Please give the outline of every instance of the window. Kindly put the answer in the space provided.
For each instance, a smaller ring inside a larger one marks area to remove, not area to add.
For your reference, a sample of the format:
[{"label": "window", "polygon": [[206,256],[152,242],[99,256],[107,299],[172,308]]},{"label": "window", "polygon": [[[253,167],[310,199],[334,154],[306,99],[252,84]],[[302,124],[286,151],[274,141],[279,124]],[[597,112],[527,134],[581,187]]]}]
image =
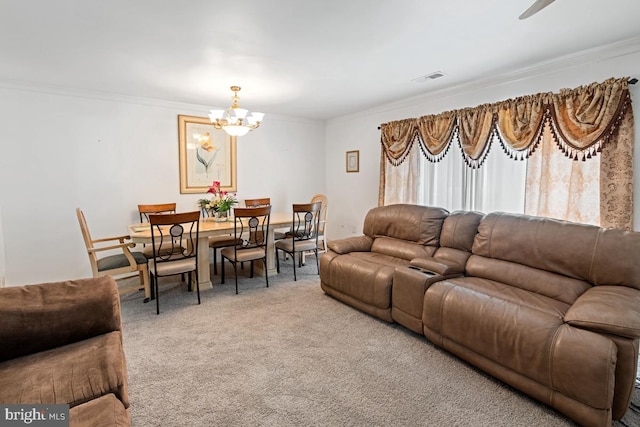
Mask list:
[{"label": "window", "polygon": [[419,177],[418,204],[442,207],[450,211],[461,210],[474,210],[484,212],[501,211],[519,213],[524,213],[527,161],[515,161],[507,156],[501,149],[499,141],[493,141],[492,149],[481,167],[476,169],[469,168],[462,160],[459,154],[459,142],[455,141],[448,154],[439,162],[433,164],[420,155],[419,166]]}]

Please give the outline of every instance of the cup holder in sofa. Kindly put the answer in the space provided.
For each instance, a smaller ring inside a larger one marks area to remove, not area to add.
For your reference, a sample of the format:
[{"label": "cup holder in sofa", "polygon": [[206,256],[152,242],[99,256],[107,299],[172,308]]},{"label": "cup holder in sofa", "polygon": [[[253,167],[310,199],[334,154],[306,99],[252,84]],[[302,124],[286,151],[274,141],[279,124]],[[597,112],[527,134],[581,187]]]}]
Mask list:
[{"label": "cup holder in sofa", "polygon": [[421,272],[423,274],[428,277],[432,277],[437,275],[438,274],[431,271],[426,270],[416,266],[410,266],[407,268]]}]

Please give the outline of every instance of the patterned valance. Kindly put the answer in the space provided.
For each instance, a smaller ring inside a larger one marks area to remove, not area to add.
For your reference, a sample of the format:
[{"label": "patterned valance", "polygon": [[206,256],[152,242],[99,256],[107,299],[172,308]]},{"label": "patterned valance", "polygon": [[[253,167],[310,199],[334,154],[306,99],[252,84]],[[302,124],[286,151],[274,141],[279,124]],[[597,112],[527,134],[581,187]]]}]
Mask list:
[{"label": "patterned valance", "polygon": [[529,157],[535,150],[541,139],[543,127],[548,123],[558,146],[565,155],[575,160],[584,160],[598,154],[617,130],[631,101],[628,86],[628,78],[613,78],[600,83],[594,83],[574,89],[564,89],[557,93],[543,93],[511,99],[493,104],[486,104],[475,107],[381,124],[381,142],[385,156],[394,165],[399,165],[406,157],[416,138],[424,156],[431,162],[438,162],[448,151],[453,140],[458,140],[465,164],[473,168],[480,167],[487,156],[495,137],[499,140],[505,152],[512,158],[521,160]]},{"label": "patterned valance", "polygon": [[416,136],[416,128],[415,119],[406,119],[381,125],[381,142],[383,146],[383,150],[389,162],[395,166],[399,165],[404,161],[411,149]]},{"label": "patterned valance", "polygon": [[420,147],[423,153],[430,161],[435,162],[439,161],[447,153],[450,143],[454,136],[456,120],[456,115],[454,111],[437,115],[433,115],[423,116],[418,119],[416,124],[419,137],[419,141]]}]

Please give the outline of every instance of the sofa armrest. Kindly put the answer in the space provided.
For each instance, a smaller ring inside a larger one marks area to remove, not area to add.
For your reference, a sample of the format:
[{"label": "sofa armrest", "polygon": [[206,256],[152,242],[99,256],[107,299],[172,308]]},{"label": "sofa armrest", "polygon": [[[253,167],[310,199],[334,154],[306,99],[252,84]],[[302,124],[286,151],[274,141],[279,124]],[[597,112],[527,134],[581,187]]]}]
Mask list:
[{"label": "sofa armrest", "polygon": [[369,252],[371,249],[373,243],[373,239],[368,236],[364,235],[362,236],[352,237],[336,240],[330,241],[327,246],[332,251],[339,254],[346,254],[352,252]]},{"label": "sofa armrest", "polygon": [[113,331],[121,330],[120,302],[117,286],[113,278],[109,276],[104,277],[4,288],[0,289],[0,361],[6,360],[58,347]]},{"label": "sofa armrest", "polygon": [[606,333],[633,339],[640,339],[640,290],[624,286],[594,286],[579,297],[565,315],[565,321],[572,326],[590,330],[595,332]]},{"label": "sofa armrest", "polygon": [[464,272],[464,267],[456,263],[444,260],[438,260],[434,258],[415,258],[410,261],[410,265],[412,266],[444,276],[462,275]]}]

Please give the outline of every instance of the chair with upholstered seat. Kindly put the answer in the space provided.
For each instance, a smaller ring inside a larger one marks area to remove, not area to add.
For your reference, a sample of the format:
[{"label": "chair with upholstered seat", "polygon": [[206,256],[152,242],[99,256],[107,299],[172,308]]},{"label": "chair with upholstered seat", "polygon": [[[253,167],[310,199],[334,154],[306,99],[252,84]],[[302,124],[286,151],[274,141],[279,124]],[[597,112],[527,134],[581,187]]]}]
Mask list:
[{"label": "chair with upholstered seat", "polygon": [[[239,242],[234,236],[230,235],[224,235],[220,236],[210,236],[208,239],[209,248],[213,251],[213,269],[214,275],[218,275],[217,262],[217,252],[223,248],[233,246],[239,243]],[[202,214],[205,218],[210,216],[210,211],[207,209],[202,209]]]},{"label": "chair with upholstered seat", "polygon": [[315,253],[318,270],[319,275],[318,250],[318,236],[320,213],[322,206],[321,202],[304,204],[293,204],[293,211],[292,230],[288,233],[289,237],[275,243],[277,267],[278,273],[280,269],[279,250],[289,254],[293,258],[294,276],[294,281],[297,280],[296,269],[296,254],[299,254],[299,266],[302,266],[302,256],[304,252],[311,251]]},{"label": "chair with upholstered seat", "polygon": [[253,277],[254,269],[254,261],[263,260],[265,268],[265,272],[266,286],[269,286],[266,266],[267,250],[267,242],[269,231],[269,227],[271,206],[263,206],[265,207],[243,208],[235,208],[234,213],[234,237],[241,242],[231,247],[224,248],[221,252],[222,258],[222,276],[221,280],[224,285],[225,279],[225,259],[229,261],[234,266],[235,277],[236,295],[238,292],[238,273],[237,264],[244,262],[251,262],[251,277]]},{"label": "chair with upholstered seat", "polygon": [[328,211],[328,199],[326,195],[322,194],[316,194],[311,198],[311,203],[320,202],[322,203],[320,214],[318,232],[318,253],[326,253],[327,249],[326,227],[327,223]]},{"label": "chair with upholstered seat", "polygon": [[197,272],[198,239],[200,213],[199,211],[170,214],[149,214],[149,221],[152,237],[153,258],[149,260],[149,273],[153,279],[157,311],[159,315],[159,291],[158,278],[162,277],[188,273],[188,286],[191,290],[192,278],[192,273],[195,273],[195,279],[198,303],[201,304],[198,271]]},{"label": "chair with upholstered seat", "polygon": [[[176,213],[176,203],[166,203],[164,204],[138,204],[138,210],[141,223],[149,223],[149,215],[156,214]],[[153,256],[153,249],[151,246],[143,245],[142,253],[147,259],[151,259]]]},{"label": "chair with upholstered seat", "polygon": [[[320,194],[315,194],[311,199],[311,203],[318,202],[322,202],[322,207],[320,212],[320,216],[318,232],[318,253],[326,253],[327,249],[326,228],[328,212],[328,199],[326,195]],[[305,255],[307,254],[303,252],[302,255],[301,264],[304,265],[305,263]]]},{"label": "chair with upholstered seat", "polygon": [[[92,270],[93,277],[97,277],[109,275],[116,276],[136,272],[139,274],[141,283],[145,293],[145,303],[149,299],[151,294],[147,265],[148,259],[139,252],[133,252],[129,250],[137,245],[130,241],[130,236],[126,235],[96,239],[92,238],[88,228],[84,214],[80,208],[76,208],[76,212],[79,223]],[[120,253],[108,255],[116,251]],[[106,255],[99,257],[98,255],[103,253]]]}]

